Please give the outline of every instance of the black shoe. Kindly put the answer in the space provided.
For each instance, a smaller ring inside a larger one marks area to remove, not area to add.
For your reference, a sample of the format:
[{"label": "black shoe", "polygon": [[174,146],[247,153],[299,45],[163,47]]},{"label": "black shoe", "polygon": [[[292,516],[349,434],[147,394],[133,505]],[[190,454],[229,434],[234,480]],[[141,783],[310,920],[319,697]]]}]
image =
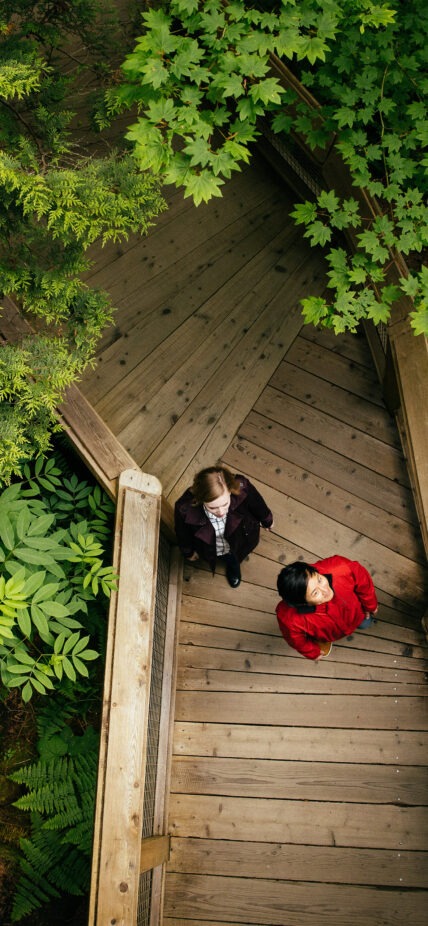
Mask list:
[{"label": "black shoe", "polygon": [[241,573],[239,563],[236,558],[237,557],[229,555],[225,556],[226,566],[226,576],[229,584],[232,588],[236,588],[240,585],[241,579]]}]

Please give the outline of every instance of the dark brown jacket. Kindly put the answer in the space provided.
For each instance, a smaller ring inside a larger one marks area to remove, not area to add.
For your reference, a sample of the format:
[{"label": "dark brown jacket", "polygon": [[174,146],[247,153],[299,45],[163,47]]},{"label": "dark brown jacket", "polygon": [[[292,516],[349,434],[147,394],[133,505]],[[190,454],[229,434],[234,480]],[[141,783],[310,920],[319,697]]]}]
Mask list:
[{"label": "dark brown jacket", "polygon": [[[273,515],[260,494],[247,478],[241,475],[237,475],[240,485],[239,495],[231,495],[230,504],[226,519],[225,536],[232,550],[240,563],[259,543],[260,525],[267,528],[272,525]],[[184,556],[189,559],[195,551],[208,562],[214,573],[216,557],[215,531],[204,511],[203,505],[193,506],[193,495],[189,488],[175,504],[175,528],[179,546]]]}]

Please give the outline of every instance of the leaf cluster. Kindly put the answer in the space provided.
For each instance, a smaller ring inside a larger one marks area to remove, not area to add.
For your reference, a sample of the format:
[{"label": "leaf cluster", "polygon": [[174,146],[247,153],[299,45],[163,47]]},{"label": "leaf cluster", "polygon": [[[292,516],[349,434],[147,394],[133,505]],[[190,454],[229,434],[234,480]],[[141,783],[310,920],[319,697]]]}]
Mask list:
[{"label": "leaf cluster", "polygon": [[98,652],[90,646],[94,623],[99,621],[100,599],[109,597],[117,579],[110,565],[105,565],[105,543],[110,531],[112,511],[112,504],[98,487],[93,488],[85,481],[79,481],[76,475],[67,478],[51,457],[46,462],[39,456],[33,471],[25,465],[26,482],[15,482],[0,495],[0,666],[2,684],[6,688],[21,688],[23,701],[28,701],[35,692],[41,695],[51,692],[66,679],[75,684],[78,676],[87,678],[89,674],[87,663],[98,658]]},{"label": "leaf cluster", "polygon": [[239,0],[229,3],[219,0],[174,0],[142,15],[145,32],[123,64],[124,82],[108,94],[107,104],[111,113],[137,105],[141,114],[126,136],[133,142],[136,156],[142,168],[151,168],[164,177],[166,182],[184,186],[186,196],[192,196],[196,204],[221,194],[220,187],[249,157],[249,145],[257,136],[256,121],[259,116],[285,102],[286,95],[278,80],[269,75],[269,53],[274,51],[291,58],[323,59],[335,33],[336,17],[322,10],[330,5],[305,2],[297,6],[286,3],[280,5],[279,11],[264,13]]},{"label": "leaf cluster", "polygon": [[[427,331],[426,284],[422,269],[393,289],[388,282],[388,267],[396,253],[420,255],[427,243],[428,212],[424,197],[427,188],[426,43],[428,12],[422,0],[413,0],[392,10],[383,0],[318,0],[259,2],[258,9],[244,0],[228,3],[223,0],[175,0],[143,15],[144,32],[123,65],[124,82],[106,95],[111,113],[136,105],[141,115],[127,134],[141,166],[154,169],[199,203],[220,195],[223,182],[249,158],[249,147],[257,135],[257,117],[268,113],[275,132],[299,133],[313,149],[335,139],[356,186],[365,188],[379,203],[378,213],[368,223],[356,201],[341,204],[335,192],[323,193],[318,203],[297,204],[294,218],[307,224],[305,233],[313,245],[328,245],[341,230],[358,227],[358,252],[354,259],[343,258],[340,247],[330,250],[330,286],[337,294],[331,303],[318,299],[304,300],[306,319],[333,325],[337,331],[355,327],[361,317],[386,321],[393,301],[405,292],[415,300],[411,319],[416,332]],[[313,111],[269,74],[269,52],[283,56],[322,103],[321,110]]]},{"label": "leaf cluster", "polygon": [[[354,330],[359,318],[371,318],[375,323],[388,320],[393,302],[404,294],[414,301],[414,309],[410,317],[416,333],[428,333],[426,271],[421,264],[421,256],[428,243],[427,168],[426,145],[427,141],[426,78],[426,37],[428,30],[428,15],[425,3],[414,0],[383,21],[381,30],[360,30],[355,22],[335,40],[336,51],[324,64],[302,74],[303,81],[313,89],[321,103],[325,130],[336,133],[338,149],[350,170],[355,186],[365,188],[379,207],[370,219],[357,206],[347,221],[343,221],[343,209],[333,191],[321,194],[315,203],[298,204],[293,215],[298,222],[303,221],[311,244],[334,244],[335,229],[359,228],[356,238],[358,250],[352,259],[340,248],[332,247],[327,256],[330,265],[329,285],[335,292],[334,300],[309,299],[304,302],[305,320],[332,324],[336,331]],[[317,120],[302,103],[296,125],[312,147],[321,143]],[[421,267],[408,277],[402,276],[397,286],[388,284],[388,271],[392,261],[399,254],[412,257],[412,264]]]}]

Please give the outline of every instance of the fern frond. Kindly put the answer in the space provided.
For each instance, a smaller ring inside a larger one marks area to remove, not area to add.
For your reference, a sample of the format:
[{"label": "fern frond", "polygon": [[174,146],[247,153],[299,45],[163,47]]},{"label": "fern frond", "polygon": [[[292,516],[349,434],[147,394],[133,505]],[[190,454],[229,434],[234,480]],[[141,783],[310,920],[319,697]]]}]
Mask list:
[{"label": "fern frond", "polygon": [[30,788],[36,788],[46,782],[61,782],[70,778],[74,768],[74,764],[71,758],[61,756],[48,761],[41,759],[36,763],[26,766],[14,772],[10,775],[11,779],[17,783],[26,785]]}]

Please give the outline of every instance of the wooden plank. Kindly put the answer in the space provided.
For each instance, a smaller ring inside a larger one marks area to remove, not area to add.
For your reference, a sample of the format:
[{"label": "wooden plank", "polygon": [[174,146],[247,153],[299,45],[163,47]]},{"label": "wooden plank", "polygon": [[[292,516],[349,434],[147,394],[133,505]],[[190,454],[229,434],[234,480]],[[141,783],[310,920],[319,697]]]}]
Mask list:
[{"label": "wooden plank", "polygon": [[399,805],[377,805],[375,813],[371,804],[281,800],[205,795],[171,795],[170,812],[170,830],[172,835],[251,841],[256,833],[259,841],[332,846],[360,847],[403,850],[428,850],[428,807],[403,807]]},{"label": "wooden plank", "polygon": [[288,354],[287,361],[325,380],[376,405],[383,407],[383,401],[378,380],[374,370],[370,372],[344,357],[338,355],[331,351],[310,342],[303,338],[299,338],[294,344]]},{"label": "wooden plank", "polygon": [[[299,329],[301,322],[300,300],[303,287],[313,293],[317,291],[319,283],[319,270],[312,264],[309,269],[303,268],[306,277],[303,281],[300,269],[288,282],[281,297],[281,293],[270,306],[270,320],[279,308],[283,308],[278,320],[279,326],[274,337],[263,347],[263,351],[251,361],[245,376],[237,376],[228,363],[219,371],[223,381],[221,396],[223,403],[228,398],[228,403],[219,416],[218,397],[214,402],[209,419],[214,418],[214,424],[204,432],[199,429],[199,436],[195,439],[200,445],[191,462],[193,472],[207,465],[226,449],[245,413],[251,409],[253,403]],[[174,502],[186,488],[188,475],[185,471],[174,485],[171,478],[169,498]],[[238,352],[235,359],[235,367],[244,362]],[[288,313],[284,313],[284,297],[288,300]],[[197,407],[193,411],[197,421],[201,416]],[[200,395],[200,399],[206,402],[207,396]],[[242,342],[241,348],[248,346]],[[212,389],[217,385],[213,382]],[[204,405],[204,419],[206,406]]]},{"label": "wooden plank", "polygon": [[400,801],[407,806],[427,804],[428,769],[422,767],[377,765],[354,763],[288,761],[268,759],[241,759],[213,757],[174,757],[172,768],[171,793],[211,795],[226,795],[230,797],[246,797],[359,803],[366,804],[394,804]]},{"label": "wooden plank", "polygon": [[331,329],[322,326],[318,327],[311,324],[307,324],[302,327],[301,336],[319,346],[330,350],[337,354],[366,368],[373,372],[373,362],[368,343],[363,330],[360,329],[355,333],[348,331],[337,334]]},{"label": "wooden plank", "polygon": [[150,674],[160,509],[161,485],[155,478],[131,470],[121,474],[118,493],[124,495],[123,504],[119,505],[123,520],[116,536],[114,568],[120,575],[119,590],[112,600],[112,609],[109,616],[109,635],[108,657],[102,721],[102,738],[105,742],[101,752],[96,801],[96,851],[93,856],[90,922],[100,926],[115,917],[118,922],[134,922],[137,912],[139,865],[147,740],[146,735],[149,702]]},{"label": "wooden plank", "polygon": [[[369,666],[350,661],[344,662],[342,657],[344,653],[338,652],[336,660],[332,660],[333,650],[328,660],[322,660],[322,671],[317,663],[312,660],[303,660],[294,650],[284,650],[284,655],[276,655],[262,652],[258,653],[199,645],[197,636],[192,645],[180,645],[180,680],[185,669],[204,670],[208,677],[211,671],[222,671],[247,675],[247,686],[250,691],[253,680],[248,678],[248,673],[262,676],[253,683],[263,685],[263,678],[270,679],[272,684],[286,685],[299,684],[303,687],[307,685],[323,685],[332,680],[339,685],[352,682],[365,686],[365,691],[370,693],[372,684],[390,683],[402,693],[417,694],[425,681],[425,673],[405,670],[395,665],[391,668],[373,665]],[[350,686],[348,693],[359,693],[354,690],[354,685]],[[347,650],[348,659],[352,651]]]},{"label": "wooden plank", "polygon": [[[146,459],[208,381],[255,322],[259,313],[271,297],[277,293],[282,284],[281,274],[274,272],[278,259],[278,251],[287,248],[287,258],[290,266],[299,265],[302,259],[301,247],[290,244],[289,231],[284,231],[278,235],[220,289],[182,326],[177,334],[165,340],[153,359],[153,366],[157,360],[156,373],[152,372],[149,384],[146,379],[146,372],[143,383],[137,370],[144,402],[142,406],[140,397],[138,409],[132,420],[120,433],[121,440],[132,445],[135,456],[139,459]],[[153,380],[159,381],[159,388],[154,393]]]},{"label": "wooden plank", "polygon": [[[181,290],[193,283],[195,292],[199,292],[199,276],[206,272],[214,260],[224,252],[225,239],[230,239],[229,246],[235,246],[238,253],[247,247],[246,240],[247,234],[259,236],[263,234],[257,227],[265,224],[265,212],[268,216],[272,190],[267,189],[266,195],[260,196],[255,203],[250,192],[247,201],[243,202],[236,218],[228,227],[225,235],[223,227],[211,237],[209,245],[209,254],[206,241],[201,244],[197,241],[193,250],[170,265],[169,270],[149,279],[145,271],[144,288],[141,292],[141,284],[129,294],[119,292],[117,302],[118,307],[114,328],[104,334],[100,346],[102,350],[124,335],[140,320],[151,311],[163,304],[167,308],[169,302],[177,298]],[[262,217],[258,222],[253,214],[254,210]],[[241,231],[243,223],[245,230]]]},{"label": "wooden plank", "polygon": [[426,766],[428,742],[428,733],[408,731],[353,729],[329,729],[327,734],[324,726],[319,727],[277,726],[250,724],[209,723],[190,721],[176,721],[174,733],[174,751],[177,755],[273,759],[322,762],[364,762],[380,765],[389,764],[395,767],[406,765]]},{"label": "wooden plank", "polygon": [[302,458],[302,466],[292,462],[282,455],[287,453],[287,448],[282,449],[281,455],[271,452],[270,435],[280,426],[274,425],[269,435],[265,448],[245,438],[245,424],[238,436],[232,441],[223,457],[226,464],[235,472],[245,471],[251,479],[256,478],[288,495],[292,496],[305,504],[381,544],[420,563],[425,564],[425,558],[422,545],[416,531],[404,521],[394,518],[377,506],[360,497],[357,484],[352,493],[339,487],[335,482],[335,469],[330,470],[330,481],[312,473],[307,462]]},{"label": "wooden plank", "polygon": [[425,680],[418,684],[393,682],[379,682],[372,679],[360,681],[341,678],[283,675],[251,672],[250,678],[248,671],[232,671],[182,666],[178,672],[177,689],[199,691],[229,691],[315,694],[323,695],[336,694],[359,695],[388,695],[392,697],[403,695],[418,695],[428,697],[428,692]]},{"label": "wooden plank", "polygon": [[[427,893],[414,890],[403,891],[386,889],[379,891],[374,887],[339,885],[332,885],[327,889],[322,885],[311,883],[288,883],[262,879],[253,881],[243,878],[228,878],[203,875],[169,873],[166,911],[167,917],[191,917],[190,923],[194,926],[195,918],[199,917],[199,924],[220,917],[220,921],[251,924],[271,924],[277,926],[311,926],[315,922],[321,926],[343,926],[343,916],[346,909],[346,926],[378,926],[382,923],[392,926],[403,926],[404,922],[410,921],[416,926],[426,926]],[[165,924],[180,926],[185,920],[167,919]]]},{"label": "wooden plank", "polygon": [[[199,304],[197,310],[193,311],[196,300],[194,287],[184,300],[178,299],[178,315],[183,323],[175,325],[174,309],[167,309],[172,319],[171,324],[163,319],[155,318],[153,324],[153,336],[159,349],[145,356],[146,347],[142,352],[141,362],[124,378],[122,383],[106,393],[98,404],[102,414],[103,408],[116,429],[124,428],[127,422],[130,408],[136,414],[145,409],[150,399],[168,382],[174,371],[189,360],[189,343],[195,344],[195,350],[230,314],[230,303],[236,304],[235,322],[230,321],[229,326],[234,324],[237,331],[243,323],[241,316],[249,298],[248,293],[259,283],[260,277],[267,273],[277,261],[277,251],[287,242],[288,230],[260,251],[242,268],[225,280],[225,285]],[[258,306],[252,304],[249,313],[249,327],[257,314]],[[272,283],[275,292],[282,281],[274,273]],[[148,340],[147,351],[152,345],[146,331],[143,336]],[[187,377],[187,389],[192,379]],[[125,413],[120,407],[125,402]]]},{"label": "wooden plank", "polygon": [[232,184],[225,184],[221,209],[215,199],[196,210],[192,208],[181,214],[173,224],[161,228],[157,234],[141,240],[135,249],[91,277],[91,286],[99,286],[108,291],[114,300],[127,296],[139,288],[142,275],[146,282],[167,271],[169,267],[190,253],[203,242],[207,242],[220,228],[225,228],[239,216],[244,208],[247,211],[254,205],[270,197],[276,188],[278,197],[284,200],[286,212],[291,199],[283,188],[279,189],[276,183],[256,176],[256,172],[251,170],[235,176]]},{"label": "wooden plank", "polygon": [[150,870],[168,861],[170,854],[170,837],[167,835],[155,835],[143,839],[141,843],[140,860],[140,874]]},{"label": "wooden plank", "polygon": [[[226,605],[220,601],[210,601],[206,599],[186,595],[183,600],[182,616],[183,620],[248,631],[268,633],[277,636],[281,636],[275,613],[260,611],[239,606],[239,603]],[[377,636],[425,648],[425,638],[419,621],[416,630],[411,627],[388,623],[388,615],[383,621],[384,612],[388,610],[382,605],[370,628],[366,632],[370,637]]]},{"label": "wooden plank", "polygon": [[[227,234],[223,229],[210,240],[208,260],[206,242],[200,246],[200,253],[194,254],[188,274],[180,264],[174,273],[165,274],[160,284],[153,281],[151,286],[140,285],[133,300],[128,298],[126,306],[119,304],[116,329],[111,334],[110,343],[98,353],[96,370],[87,372],[85,379],[92,401],[96,403],[117,385],[163,341],[199,307],[211,297],[247,263],[254,259],[264,247],[269,247],[269,242],[282,232],[282,240],[296,235],[291,223],[284,228],[283,215],[277,201],[259,204],[256,211],[241,217],[232,224]],[[271,259],[275,262],[275,251]]]},{"label": "wooden plank", "polygon": [[[289,429],[305,436],[332,450],[370,470],[408,487],[409,482],[401,451],[363,431],[334,418],[334,409],[323,412],[270,387],[260,398],[255,406],[255,410],[285,426]],[[353,484],[358,484],[356,477]],[[396,487],[391,486],[391,492]]]},{"label": "wooden plank", "polygon": [[428,714],[425,697],[384,697],[331,695],[322,700],[316,695],[257,694],[248,692],[206,692],[178,691],[176,705],[176,720],[230,723],[249,723],[273,725],[292,723],[301,726],[324,726],[328,728],[376,729],[385,730],[389,729],[428,730]]},{"label": "wooden plank", "polygon": [[286,359],[277,369],[270,382],[271,386],[323,412],[327,409],[334,410],[334,417],[344,422],[394,446],[399,446],[396,428],[393,421],[385,409],[380,406],[364,401],[358,396],[317,376],[314,372],[309,372],[291,363]]},{"label": "wooden plank", "polygon": [[171,842],[171,854],[168,866],[169,871],[255,878],[263,878],[292,881],[316,881],[324,883],[358,884],[428,888],[427,857],[425,853],[384,850],[307,846],[253,842],[246,843],[233,841],[174,837]]},{"label": "wooden plank", "polygon": [[[252,653],[267,653],[281,659],[291,657],[306,665],[304,657],[291,648],[279,637],[258,633],[241,631],[182,622],[181,631],[181,642],[186,645],[198,645],[206,647],[215,647],[244,652],[249,658]],[[350,641],[344,638],[340,641],[336,641],[328,658],[329,663],[341,663],[369,667],[378,666],[398,671],[402,669],[419,672],[427,671],[428,663],[426,659],[414,658],[413,654],[404,645],[402,648],[408,655],[376,651],[371,644],[366,649],[363,633],[361,632]],[[322,666],[326,665],[326,660],[322,660]]]}]

